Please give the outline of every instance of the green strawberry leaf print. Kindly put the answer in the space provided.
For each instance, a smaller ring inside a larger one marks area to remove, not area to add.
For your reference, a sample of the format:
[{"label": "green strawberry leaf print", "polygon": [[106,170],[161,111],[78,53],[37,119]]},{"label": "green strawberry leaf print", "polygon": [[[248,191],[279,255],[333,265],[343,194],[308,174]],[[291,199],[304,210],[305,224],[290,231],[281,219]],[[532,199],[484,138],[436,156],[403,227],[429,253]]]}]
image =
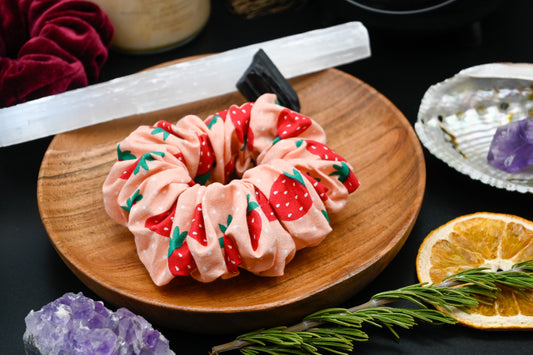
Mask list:
[{"label": "green strawberry leaf print", "polygon": [[232,214],[228,215],[227,220],[227,225],[228,227],[231,223],[232,221],[232,215],[230,215]]},{"label": "green strawberry leaf print", "polygon": [[328,175],[333,176],[337,175],[339,181],[343,183],[349,193],[351,193],[357,189],[360,184],[358,180],[345,162],[341,160],[341,166],[334,164],[333,167],[335,171]]},{"label": "green strawberry leaf print", "polygon": [[233,218],[231,214],[229,214],[227,218],[227,223],[226,225],[220,224],[219,223],[219,227],[223,234],[224,233],[225,233],[227,229],[231,223]]},{"label": "green strawberry leaf print", "polygon": [[160,127],[156,127],[152,130],[151,135],[155,135],[161,133],[163,134],[163,141],[165,141],[168,137],[170,134],[169,132],[164,129]]},{"label": "green strawberry leaf print", "polygon": [[128,198],[126,206],[121,206],[125,211],[129,213],[130,212],[133,205],[138,202],[142,200],[143,196],[143,195],[140,194],[140,190],[139,189],[135,191],[135,193],[129,198]]},{"label": "green strawberry leaf print", "polygon": [[329,224],[330,222],[329,217],[326,210],[321,210],[322,213],[328,222]]},{"label": "green strawberry leaf print", "polygon": [[238,267],[242,262],[238,250],[237,246],[234,240],[230,237],[225,234],[233,218],[231,214],[227,216],[227,224],[225,225],[219,224],[219,227],[223,234],[222,236],[218,238],[220,248],[224,249],[224,257],[227,269],[231,273],[238,273]]},{"label": "green strawberry leaf print", "polygon": [[132,154],[130,150],[123,151],[120,149],[120,145],[121,144],[117,145],[117,152],[118,160],[121,161],[128,160],[132,160],[136,159],[136,156]]},{"label": "green strawberry leaf print", "polygon": [[185,276],[191,274],[189,273],[197,267],[194,259],[187,244],[186,238],[188,234],[188,231],[180,232],[179,227],[176,227],[170,240],[169,239],[168,262],[168,267],[171,274],[175,276]]},{"label": "green strawberry leaf print", "polygon": [[173,231],[172,235],[169,241],[168,257],[170,257],[174,250],[180,248],[183,244],[188,233],[187,231],[181,232],[179,226],[177,226]]},{"label": "green strawberry leaf print", "polygon": [[134,176],[135,175],[139,172],[141,168],[147,171],[149,171],[148,163],[146,162],[150,161],[154,161],[155,159],[153,155],[164,157],[165,153],[161,152],[148,152],[150,153],[146,153],[140,158],[138,163],[136,167],[133,172]]},{"label": "green strawberry leaf print", "polygon": [[305,183],[301,174],[297,169],[293,169],[293,174],[291,174],[287,172],[283,172],[284,175],[299,182],[303,185],[305,185]]},{"label": "green strawberry leaf print", "polygon": [[225,233],[227,229],[227,227],[221,224],[219,224],[219,229],[223,232],[221,233]]},{"label": "green strawberry leaf print", "polygon": [[247,194],[247,212],[248,214],[255,209],[259,207],[259,204],[255,201],[250,201],[250,194]]},{"label": "green strawberry leaf print", "polygon": [[177,138],[177,135],[173,128],[171,123],[167,121],[163,120],[159,120],[153,127],[149,127],[153,129],[152,130],[151,135],[156,135],[162,133],[163,135],[163,141],[165,141],[169,136],[170,135],[176,136]]},{"label": "green strawberry leaf print", "polygon": [[212,117],[212,118],[207,124],[208,129],[211,129],[213,125],[217,123],[218,119],[219,118],[221,117],[217,114]]},{"label": "green strawberry leaf print", "polygon": [[206,173],[202,175],[197,175],[193,180],[196,184],[205,185],[209,179],[211,174],[210,170],[209,172]]},{"label": "green strawberry leaf print", "polygon": [[244,137],[244,141],[242,146],[240,150],[241,151],[245,151],[246,147],[247,149],[248,139],[248,135],[245,135]]},{"label": "green strawberry leaf print", "polygon": [[338,179],[342,182],[346,181],[346,180],[350,174],[350,169],[346,163],[342,161],[341,160],[341,165],[334,164],[333,167],[335,171],[328,175],[333,176],[338,176]]}]

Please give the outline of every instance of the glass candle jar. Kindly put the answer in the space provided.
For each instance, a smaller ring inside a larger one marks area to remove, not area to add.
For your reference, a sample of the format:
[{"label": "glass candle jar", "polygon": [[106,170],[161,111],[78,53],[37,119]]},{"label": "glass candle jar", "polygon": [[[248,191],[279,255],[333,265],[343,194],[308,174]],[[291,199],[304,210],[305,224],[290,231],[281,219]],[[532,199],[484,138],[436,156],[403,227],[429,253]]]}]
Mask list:
[{"label": "glass candle jar", "polygon": [[210,12],[210,0],[91,0],[100,6],[108,15],[115,28],[115,32],[112,45],[116,49],[128,52],[139,53],[160,52],[181,45],[194,37],[206,25]]}]

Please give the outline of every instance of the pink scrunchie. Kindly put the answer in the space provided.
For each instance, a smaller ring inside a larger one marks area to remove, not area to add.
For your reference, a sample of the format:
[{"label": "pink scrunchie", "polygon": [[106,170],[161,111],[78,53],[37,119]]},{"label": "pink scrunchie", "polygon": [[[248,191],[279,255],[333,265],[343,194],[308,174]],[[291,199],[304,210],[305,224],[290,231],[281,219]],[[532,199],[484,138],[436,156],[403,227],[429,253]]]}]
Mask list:
[{"label": "pink scrunchie", "polygon": [[193,115],[185,116],[174,125],[161,120],[153,126],[141,126],[117,146],[118,160],[112,168],[103,186],[104,201],[107,213],[116,221],[127,226],[134,235],[138,254],[156,285],[164,285],[177,276],[189,275],[202,282],[235,276],[241,268],[262,276],[282,276],[287,263],[293,258],[296,250],[319,244],[331,230],[327,212],[336,212],[344,206],[348,197],[359,185],[349,164],[325,145],[325,133],[317,123],[307,117],[275,104],[275,95],[265,94],[254,103],[235,106],[211,116],[204,121]]},{"label": "pink scrunchie", "polygon": [[99,73],[108,56],[108,50],[113,34],[113,27],[108,17],[96,4],[81,0],[1,0],[0,5],[0,107],[8,106],[87,85],[97,80]]}]

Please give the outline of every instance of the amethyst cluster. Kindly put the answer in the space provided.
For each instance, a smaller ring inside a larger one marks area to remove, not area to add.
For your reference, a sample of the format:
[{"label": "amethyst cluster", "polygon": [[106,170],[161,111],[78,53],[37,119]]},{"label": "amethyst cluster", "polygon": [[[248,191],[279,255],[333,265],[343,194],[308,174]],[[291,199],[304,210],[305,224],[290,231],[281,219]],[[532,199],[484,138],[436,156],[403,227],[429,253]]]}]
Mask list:
[{"label": "amethyst cluster", "polygon": [[511,173],[515,173],[520,171],[533,164],[533,116],[525,119],[512,122],[498,128],[492,140],[487,158],[489,164],[501,170]]},{"label": "amethyst cluster", "polygon": [[80,293],[68,293],[56,300],[46,305],[40,310],[36,312],[32,311],[25,317],[26,329],[23,338],[27,354],[82,354],[86,355],[97,354],[107,355],[130,354],[175,354],[169,348],[169,341],[155,329],[143,317],[136,315],[125,308],[121,308],[114,312],[106,308],[100,300],[96,302]]}]

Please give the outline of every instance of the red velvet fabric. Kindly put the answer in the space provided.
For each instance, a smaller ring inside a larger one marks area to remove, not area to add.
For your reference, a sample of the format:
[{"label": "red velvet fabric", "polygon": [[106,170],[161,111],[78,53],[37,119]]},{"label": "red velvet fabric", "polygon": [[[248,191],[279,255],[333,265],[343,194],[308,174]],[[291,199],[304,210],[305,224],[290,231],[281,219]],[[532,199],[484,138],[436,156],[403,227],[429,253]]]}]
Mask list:
[{"label": "red velvet fabric", "polygon": [[0,107],[9,106],[37,98],[85,86],[97,80],[100,71],[106,60],[113,33],[113,27],[108,17],[96,4],[82,0],[0,0]]}]

